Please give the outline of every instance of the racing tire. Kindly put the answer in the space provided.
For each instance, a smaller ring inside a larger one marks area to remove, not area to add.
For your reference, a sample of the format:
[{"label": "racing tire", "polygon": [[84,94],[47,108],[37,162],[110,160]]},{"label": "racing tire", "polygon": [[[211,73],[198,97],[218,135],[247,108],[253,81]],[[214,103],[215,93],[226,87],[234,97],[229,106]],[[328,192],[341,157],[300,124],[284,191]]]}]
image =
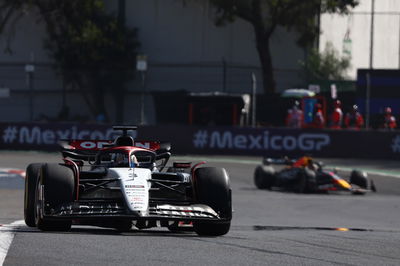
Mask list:
[{"label": "racing tire", "polygon": [[368,177],[366,172],[358,170],[354,170],[351,172],[350,179],[350,184],[354,184],[364,189],[367,189],[368,187]]},{"label": "racing tire", "polygon": [[196,168],[194,175],[195,177],[194,181],[197,203],[206,205],[212,208],[215,212],[219,214],[220,218],[226,221],[209,221],[193,222],[193,228],[196,233],[201,236],[218,236],[227,234],[229,232],[232,215],[232,206],[231,191],[229,177],[225,169],[212,167],[205,167],[201,168]]},{"label": "racing tire", "polygon": [[294,189],[294,192],[299,193],[308,193],[316,191],[317,189],[316,173],[313,170],[305,168],[298,172],[298,181]]},{"label": "racing tire", "polygon": [[298,177],[297,181],[298,180],[297,184],[295,185],[294,192],[297,193],[305,193],[307,190],[307,178],[306,174],[302,173],[299,173]]},{"label": "racing tire", "polygon": [[29,164],[26,170],[25,184],[24,197],[24,218],[26,225],[30,227],[34,227],[36,226],[35,221],[35,216],[34,212],[35,206],[35,192],[39,175],[40,169],[41,168],[43,164],[41,163],[36,163],[32,164]]},{"label": "racing tire", "polygon": [[304,174],[306,178],[306,185],[304,191],[303,189],[303,193],[309,193],[316,192],[317,190],[317,175],[315,171],[310,169],[306,169],[308,168],[304,169]]},{"label": "racing tire", "polygon": [[254,182],[257,188],[260,189],[271,189],[274,183],[275,177],[275,171],[273,167],[269,166],[263,166],[259,165],[255,170],[254,175]]},{"label": "racing tire", "polygon": [[[71,168],[57,164],[44,164],[41,168],[39,180],[38,180],[35,193],[35,223],[38,228],[43,231],[66,231],[70,230],[72,222],[71,220],[65,220],[61,221],[55,220],[48,220],[43,218],[42,205],[46,205],[46,208],[55,208],[61,204],[72,202],[74,198],[75,187],[74,174]],[[41,202],[40,191],[41,186],[43,189],[42,193],[44,197],[44,203]]]}]

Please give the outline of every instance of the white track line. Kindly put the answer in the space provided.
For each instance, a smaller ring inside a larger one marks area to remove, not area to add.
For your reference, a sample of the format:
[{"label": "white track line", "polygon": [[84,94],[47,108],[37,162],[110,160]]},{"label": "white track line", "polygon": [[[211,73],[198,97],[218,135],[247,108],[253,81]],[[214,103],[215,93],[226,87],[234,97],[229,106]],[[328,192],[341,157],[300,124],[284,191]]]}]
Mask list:
[{"label": "white track line", "polygon": [[18,228],[24,224],[24,220],[19,220],[7,225],[0,225],[0,266],[3,265],[5,259],[7,254],[10,247],[16,231]]}]

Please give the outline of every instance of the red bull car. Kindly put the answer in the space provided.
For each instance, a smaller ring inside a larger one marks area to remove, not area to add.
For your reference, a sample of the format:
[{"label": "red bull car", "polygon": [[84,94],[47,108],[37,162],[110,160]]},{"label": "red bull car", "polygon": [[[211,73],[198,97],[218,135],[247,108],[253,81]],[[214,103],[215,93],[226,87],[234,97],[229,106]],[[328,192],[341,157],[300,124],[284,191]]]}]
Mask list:
[{"label": "red bull car", "polygon": [[[311,157],[303,156],[297,160],[264,158],[263,163],[255,169],[254,176],[254,181],[257,188],[262,189],[270,189],[277,188],[302,193],[334,192],[347,191],[356,194],[364,194],[369,191],[376,191],[373,181],[369,180],[366,172],[358,170],[353,170],[347,180],[341,177],[335,169],[325,169],[321,162],[315,162]],[[278,169],[278,165],[282,166]]]},{"label": "red bull car", "polygon": [[140,229],[155,227],[166,227],[175,232],[180,225],[189,226],[199,235],[216,236],[228,233],[232,216],[231,190],[228,174],[224,168],[205,167],[200,163],[193,166],[186,162],[174,162],[172,166],[166,167],[171,154],[169,144],[154,141],[148,142],[134,140],[127,132],[136,127],[113,127],[124,132],[113,141],[69,140],[64,142],[61,150],[63,161],[57,164],[43,163],[29,165],[26,169],[24,214],[26,225],[44,230],[69,230],[72,224],[83,224],[114,228],[120,231],[129,231],[133,225]]}]

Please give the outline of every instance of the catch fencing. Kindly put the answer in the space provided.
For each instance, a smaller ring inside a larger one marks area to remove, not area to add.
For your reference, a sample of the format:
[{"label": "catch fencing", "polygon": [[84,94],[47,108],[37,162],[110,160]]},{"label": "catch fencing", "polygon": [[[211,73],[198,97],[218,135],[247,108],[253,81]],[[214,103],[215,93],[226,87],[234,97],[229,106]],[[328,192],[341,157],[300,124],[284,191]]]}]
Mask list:
[{"label": "catch fencing", "polygon": [[[140,75],[133,69],[122,70],[132,75],[132,80],[125,85],[123,101],[117,104],[125,106],[123,113],[123,123],[137,123],[156,124],[155,110],[151,96],[152,92],[184,91],[191,92],[212,92],[216,91],[230,93],[252,93],[251,73],[255,73],[257,77],[257,94],[263,94],[261,71],[259,66],[228,63],[222,61],[203,63],[196,62],[183,64],[150,63],[145,76]],[[79,121],[83,122],[94,121],[95,117],[91,112],[80,90],[72,87],[64,86],[62,76],[57,74],[52,64],[34,63],[34,72],[26,72],[26,63],[0,63],[0,88],[5,88],[9,90],[9,97],[0,98],[0,122],[15,121],[19,122],[28,121]],[[285,89],[300,83],[300,69],[276,69],[275,73],[278,89]],[[111,124],[116,121],[116,104],[113,99],[115,92],[122,93],[111,85],[105,89],[105,104]],[[68,117],[65,117],[65,106],[69,109]],[[143,118],[141,105],[144,105],[145,113]]]}]

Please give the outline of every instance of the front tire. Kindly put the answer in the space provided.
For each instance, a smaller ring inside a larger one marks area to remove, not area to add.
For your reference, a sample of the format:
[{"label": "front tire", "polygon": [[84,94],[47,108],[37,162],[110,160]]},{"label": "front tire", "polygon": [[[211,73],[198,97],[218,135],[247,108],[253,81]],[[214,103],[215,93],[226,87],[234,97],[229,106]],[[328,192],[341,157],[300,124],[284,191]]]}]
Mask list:
[{"label": "front tire", "polygon": [[[43,219],[43,206],[46,205],[46,208],[55,208],[64,203],[69,203],[73,201],[75,186],[73,170],[68,167],[57,164],[44,164],[41,169],[40,177],[37,183],[35,197],[35,221],[36,225],[40,230],[47,231],[66,231],[70,230],[72,222],[71,220],[62,221],[50,220]],[[45,202],[42,202],[42,194],[43,196]]]},{"label": "front tire", "polygon": [[195,169],[195,190],[198,204],[204,204],[210,207],[219,214],[220,218],[224,219],[229,221],[217,222],[213,221],[207,222],[196,222],[193,224],[194,230],[198,235],[205,236],[218,236],[227,234],[229,232],[232,215],[232,208],[231,191],[229,177],[225,169],[212,167],[206,167],[202,168]]},{"label": "front tire", "polygon": [[131,220],[121,220],[116,222],[114,228],[119,232],[129,232],[132,228],[133,223],[132,222]]},{"label": "front tire", "polygon": [[351,172],[350,179],[350,184],[354,184],[364,189],[368,189],[368,177],[366,172],[358,170],[354,170]]},{"label": "front tire", "polygon": [[36,226],[35,221],[35,192],[37,184],[39,177],[39,173],[41,168],[43,164],[41,163],[37,163],[33,164],[29,164],[26,170],[25,184],[24,199],[24,218],[26,225],[30,227],[34,227]]}]

